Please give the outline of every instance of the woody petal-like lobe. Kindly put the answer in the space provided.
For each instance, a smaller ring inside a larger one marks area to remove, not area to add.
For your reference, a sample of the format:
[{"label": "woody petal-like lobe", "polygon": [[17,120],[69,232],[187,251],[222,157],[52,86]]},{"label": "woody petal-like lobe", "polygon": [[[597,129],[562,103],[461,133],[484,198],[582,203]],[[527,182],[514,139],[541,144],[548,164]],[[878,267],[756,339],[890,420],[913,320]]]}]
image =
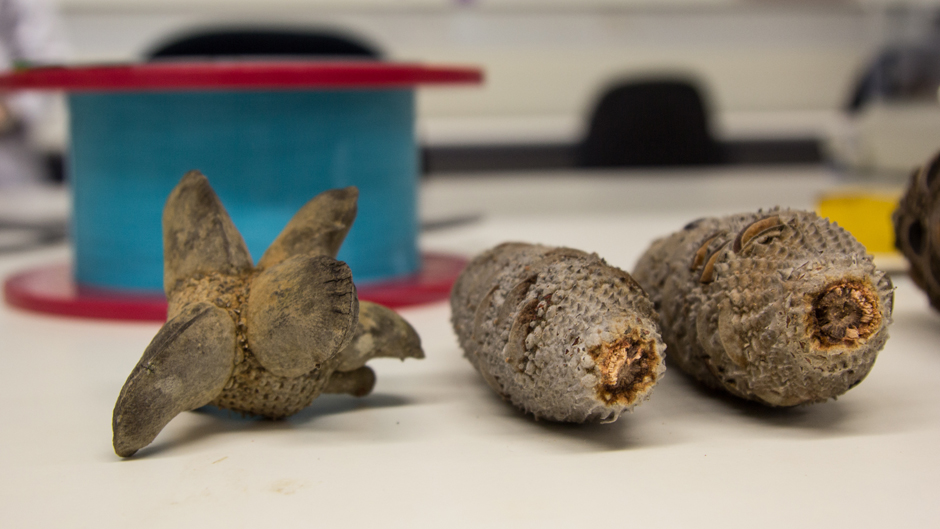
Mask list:
[{"label": "woody petal-like lobe", "polygon": [[247,303],[247,336],[249,347],[262,366],[275,375],[286,377],[296,377],[310,372],[345,348],[352,339],[357,325],[358,301],[350,270],[347,265],[328,256],[299,255],[286,260],[256,276],[252,284]]},{"label": "woody petal-like lobe", "polygon": [[235,361],[236,325],[226,311],[206,302],[190,304],[177,316],[163,326],[147,348],[125,383],[114,408],[112,424],[114,449],[119,456],[128,457],[151,442],[170,420],[180,413],[206,405],[221,393],[231,375]]},{"label": "woody petal-like lobe", "polygon": [[189,171],[171,193],[164,208],[163,217],[164,261],[164,286],[167,296],[171,298],[181,281],[191,277],[217,272],[229,275],[236,275],[252,267],[252,260],[245,243],[205,176],[197,171]]},{"label": "woody petal-like lobe", "polygon": [[369,360],[376,357],[407,358],[424,358],[419,336],[412,326],[394,311],[381,305],[366,301],[360,301],[357,329],[351,343],[342,351],[340,363],[337,368],[338,371],[347,372],[361,368]]},{"label": "woody petal-like lobe", "polygon": [[291,257],[304,254],[325,255],[335,258],[355,218],[357,211],[358,188],[351,186],[341,189],[334,189],[323,192],[311,200],[299,210],[260,259],[258,267],[264,269],[271,267]]},{"label": "woody petal-like lobe", "polygon": [[368,395],[372,390],[375,384],[376,377],[371,368],[364,366],[348,372],[334,371],[331,375],[327,384],[324,389],[324,393],[333,394],[346,394],[358,397],[362,397]]}]

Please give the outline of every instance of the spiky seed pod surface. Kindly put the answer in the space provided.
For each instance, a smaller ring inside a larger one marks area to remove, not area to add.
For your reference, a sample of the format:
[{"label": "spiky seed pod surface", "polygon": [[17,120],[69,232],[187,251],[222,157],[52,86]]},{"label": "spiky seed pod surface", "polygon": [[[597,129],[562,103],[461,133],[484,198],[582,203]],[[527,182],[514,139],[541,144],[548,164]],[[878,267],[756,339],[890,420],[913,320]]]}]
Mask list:
[{"label": "spiky seed pod surface", "polygon": [[910,276],[919,287],[926,292],[933,308],[940,311],[940,151],[933,158],[912,174],[908,186],[893,215],[896,245],[910,263]]},{"label": "spiky seed pod surface", "polygon": [[628,273],[606,264],[599,256],[571,249],[508,242],[475,257],[458,279],[451,294],[452,323],[467,358],[496,392],[536,418],[564,422],[612,421],[645,399],[664,373],[664,345],[660,337],[651,301]]},{"label": "spiky seed pod surface", "polygon": [[670,357],[683,370],[709,386],[723,389],[740,397],[773,406],[789,406],[823,401],[839,396],[860,382],[868,373],[886,340],[893,304],[893,285],[886,275],[875,268],[862,245],[848,232],[811,212],[777,209],[701,220],[690,223],[683,230],[654,242],[637,264],[633,275],[655,302],[662,319],[663,338],[670,348]]},{"label": "spiky seed pod surface", "polygon": [[354,187],[323,192],[303,206],[254,267],[242,238],[203,174],[189,172],[172,192],[164,210],[164,282],[169,303],[168,320],[145,351],[120,393],[113,415],[113,442],[116,453],[126,458],[151,442],[167,423],[178,414],[207,404],[275,419],[292,415],[309,405],[321,393],[369,394],[376,377],[365,363],[374,357],[423,358],[420,341],[414,329],[394,312],[379,305],[358,301],[349,267],[334,258],[355,217],[358,192]]}]

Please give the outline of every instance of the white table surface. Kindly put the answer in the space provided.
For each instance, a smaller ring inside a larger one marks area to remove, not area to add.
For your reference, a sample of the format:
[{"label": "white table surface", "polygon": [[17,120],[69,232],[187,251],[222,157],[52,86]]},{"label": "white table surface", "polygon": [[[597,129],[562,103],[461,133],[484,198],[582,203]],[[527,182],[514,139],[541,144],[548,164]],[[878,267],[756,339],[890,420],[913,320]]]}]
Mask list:
[{"label": "white table surface", "polygon": [[[119,389],[160,325],[53,317],[0,306],[2,384],[0,388],[0,527],[624,527],[940,527],[940,316],[906,277],[896,277],[896,305],[890,339],[866,381],[836,401],[788,410],[769,409],[706,392],[672,368],[649,400],[613,424],[577,426],[535,422],[499,399],[463,357],[449,323],[449,308],[445,302],[400,311],[420,332],[427,358],[421,361],[372,361],[379,382],[368,397],[323,396],[302,413],[283,421],[247,419],[221,412],[187,412],[174,419],[149,447],[125,461],[111,449],[111,414]],[[429,220],[480,213],[479,221],[423,234],[424,249],[471,254],[510,239],[572,246],[597,252],[628,271],[649,242],[701,215],[728,213],[777,204],[810,208],[815,194],[841,182],[825,170],[809,168],[730,171],[498,175],[433,179],[422,187],[422,215]],[[65,246],[0,258],[0,274],[70,258]]]}]

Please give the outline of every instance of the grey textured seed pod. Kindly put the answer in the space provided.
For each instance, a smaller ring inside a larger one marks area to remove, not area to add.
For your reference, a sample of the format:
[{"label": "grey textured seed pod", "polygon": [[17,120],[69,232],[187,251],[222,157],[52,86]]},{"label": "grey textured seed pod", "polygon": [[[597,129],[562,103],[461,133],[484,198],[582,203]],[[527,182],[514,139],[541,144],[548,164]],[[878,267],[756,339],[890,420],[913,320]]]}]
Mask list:
[{"label": "grey textured seed pod", "polygon": [[637,263],[633,274],[655,302],[662,319],[663,338],[670,348],[670,358],[684,371],[709,386],[771,406],[790,406],[824,401],[839,396],[860,382],[869,372],[886,340],[893,304],[893,287],[889,277],[875,268],[870,257],[850,233],[811,212],[777,209],[694,221],[680,231],[654,242]]},{"label": "grey textured seed pod", "polygon": [[908,186],[893,215],[893,222],[895,230],[895,243],[910,263],[909,269],[911,278],[927,295],[933,308],[940,311],[940,151],[930,160],[912,173]]},{"label": "grey textured seed pod", "polygon": [[465,355],[495,392],[536,418],[564,422],[613,421],[645,399],[663,375],[665,346],[660,338],[652,303],[636,282],[626,272],[606,264],[599,256],[567,248],[556,248],[519,243],[506,243],[475,257],[458,279],[451,294],[452,322]]},{"label": "grey textured seed pod", "polygon": [[179,413],[210,404],[240,412],[272,418],[288,417],[309,405],[321,393],[346,393],[361,397],[371,392],[376,376],[365,363],[374,357],[423,358],[420,340],[413,328],[389,308],[358,300],[349,267],[334,258],[355,217],[358,192],[354,187],[326,191],[304,205],[254,267],[248,249],[205,177],[196,171],[186,174],[171,194],[164,209],[164,284],[169,303],[168,319],[149,346],[127,380],[117,400],[112,419],[114,450],[125,458],[152,442],[165,425]]}]

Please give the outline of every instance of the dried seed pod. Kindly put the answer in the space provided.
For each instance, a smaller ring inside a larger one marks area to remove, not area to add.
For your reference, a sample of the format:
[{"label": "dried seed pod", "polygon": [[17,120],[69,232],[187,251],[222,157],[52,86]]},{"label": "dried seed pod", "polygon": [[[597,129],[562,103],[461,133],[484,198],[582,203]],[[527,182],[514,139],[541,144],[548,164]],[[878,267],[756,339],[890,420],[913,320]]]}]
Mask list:
[{"label": "dried seed pod", "polygon": [[895,244],[910,262],[910,276],[919,287],[926,292],[933,308],[940,311],[940,151],[931,160],[912,174],[906,191],[893,215],[893,222],[895,230]]},{"label": "dried seed pod", "polygon": [[842,394],[865,378],[886,340],[893,304],[893,287],[887,275],[876,270],[865,250],[848,232],[811,212],[778,209],[695,221],[678,232],[654,242],[639,261],[633,275],[655,302],[662,319],[663,338],[670,349],[670,356],[681,369],[711,387],[724,389],[735,395],[773,406],[787,406],[824,401]]},{"label": "dried seed pod", "polygon": [[311,200],[288,224],[255,268],[241,237],[205,177],[196,171],[186,174],[168,198],[164,213],[165,288],[169,302],[168,320],[155,337],[123,387],[113,413],[113,445],[117,454],[126,458],[150,443],[168,422],[179,413],[208,404],[274,419],[289,416],[308,406],[321,392],[367,395],[374,385],[375,374],[364,364],[373,357],[423,358],[420,341],[414,329],[393,311],[371,303],[358,301],[349,267],[334,258],[355,217],[358,192],[354,187],[328,191]]},{"label": "dried seed pod", "polygon": [[452,322],[466,356],[496,392],[538,419],[573,422],[613,421],[647,397],[664,372],[664,349],[650,300],[628,273],[608,265],[598,256],[575,250],[507,242],[476,257],[458,279],[451,294]]}]

